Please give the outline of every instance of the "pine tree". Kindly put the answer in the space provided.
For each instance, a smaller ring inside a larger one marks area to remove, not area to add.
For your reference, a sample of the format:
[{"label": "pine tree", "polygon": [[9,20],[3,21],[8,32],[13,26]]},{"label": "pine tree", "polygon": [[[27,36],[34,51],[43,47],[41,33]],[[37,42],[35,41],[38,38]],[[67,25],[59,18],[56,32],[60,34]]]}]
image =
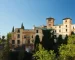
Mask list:
[{"label": "pine tree", "polygon": [[12,32],[14,32],[14,27],[13,25]]},{"label": "pine tree", "polygon": [[23,23],[22,22],[21,29],[24,29]]}]

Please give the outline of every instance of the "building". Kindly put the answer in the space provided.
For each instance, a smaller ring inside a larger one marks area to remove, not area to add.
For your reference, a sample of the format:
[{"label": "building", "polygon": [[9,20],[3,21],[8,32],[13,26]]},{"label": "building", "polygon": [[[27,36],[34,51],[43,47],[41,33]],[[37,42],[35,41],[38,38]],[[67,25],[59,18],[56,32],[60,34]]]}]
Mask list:
[{"label": "building", "polygon": [[[70,18],[65,18],[63,19],[63,23],[58,25],[54,25],[54,20],[56,19],[49,17],[51,18],[47,18],[46,20],[47,24],[46,26],[38,26],[40,27],[33,26],[33,29],[27,29],[15,28],[15,31],[10,33],[12,34],[12,39],[10,41],[11,50],[13,48],[15,48],[19,46],[25,45],[25,48],[29,48],[32,50],[34,49],[34,44],[36,34],[37,35],[39,35],[40,39],[40,41],[42,41],[43,33],[42,34],[42,29],[53,29],[55,31],[55,35],[61,35],[59,34],[64,35],[71,35],[71,32],[75,32],[75,24],[72,24],[72,19]],[[33,49],[31,49],[31,48],[32,48]],[[26,50],[27,50],[28,49],[26,49]]]},{"label": "building", "polygon": [[72,24],[72,19],[70,18],[65,18],[63,19],[63,23],[58,25],[54,25],[54,18],[47,18],[47,27],[48,29],[51,28],[55,30],[56,34],[67,35],[71,35],[71,32],[75,32],[75,24]]}]

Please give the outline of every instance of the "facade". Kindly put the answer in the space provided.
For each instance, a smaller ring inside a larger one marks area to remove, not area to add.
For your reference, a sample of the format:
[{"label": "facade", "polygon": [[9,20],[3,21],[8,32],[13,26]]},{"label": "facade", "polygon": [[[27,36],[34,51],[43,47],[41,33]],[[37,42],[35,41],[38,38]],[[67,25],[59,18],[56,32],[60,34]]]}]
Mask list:
[{"label": "facade", "polygon": [[36,34],[37,35],[39,35],[40,41],[42,41],[43,33],[42,34],[42,29],[54,29],[56,35],[60,35],[58,34],[65,35],[71,35],[71,32],[75,32],[75,24],[72,24],[72,19],[68,18],[64,18],[63,21],[63,23],[59,25],[54,25],[54,18],[50,18],[52,17],[46,19],[47,23],[47,25],[45,26],[38,26],[40,27],[33,26],[33,29],[26,29],[16,28],[14,32],[11,32],[12,36],[12,39],[10,41],[10,45],[11,49],[14,48],[18,47],[19,46],[25,45],[26,47],[24,48],[28,47],[26,48],[30,47],[31,50],[31,47],[33,51],[34,47],[34,43]]},{"label": "facade", "polygon": [[58,25],[54,25],[54,18],[47,18],[47,28],[51,28],[55,30],[56,34],[67,35],[71,35],[71,32],[75,32],[75,24],[72,24],[72,19],[68,18],[64,18],[63,21],[63,23]]}]

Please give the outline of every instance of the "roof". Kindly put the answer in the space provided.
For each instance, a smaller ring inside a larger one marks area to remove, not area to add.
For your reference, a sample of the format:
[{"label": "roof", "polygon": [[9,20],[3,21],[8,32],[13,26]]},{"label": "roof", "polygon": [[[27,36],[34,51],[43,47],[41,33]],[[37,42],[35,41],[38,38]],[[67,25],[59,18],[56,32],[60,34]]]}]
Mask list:
[{"label": "roof", "polygon": [[35,29],[41,29],[43,27],[35,27]]},{"label": "roof", "polygon": [[70,18],[64,18],[63,20],[69,19],[73,20]]},{"label": "roof", "polygon": [[56,20],[54,18],[50,17],[48,18],[46,18],[46,20],[51,19]]}]

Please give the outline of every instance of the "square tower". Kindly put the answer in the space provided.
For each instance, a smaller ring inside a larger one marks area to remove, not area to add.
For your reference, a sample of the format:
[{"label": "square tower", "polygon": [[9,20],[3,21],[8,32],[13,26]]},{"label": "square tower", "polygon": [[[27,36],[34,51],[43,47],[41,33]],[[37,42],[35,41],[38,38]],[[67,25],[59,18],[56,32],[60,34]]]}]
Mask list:
[{"label": "square tower", "polygon": [[64,18],[63,21],[63,33],[66,35],[70,35],[71,34],[71,30],[72,20],[71,18]]},{"label": "square tower", "polygon": [[53,27],[54,25],[54,18],[50,17],[51,18],[46,18],[47,22],[47,27],[48,29]]}]

